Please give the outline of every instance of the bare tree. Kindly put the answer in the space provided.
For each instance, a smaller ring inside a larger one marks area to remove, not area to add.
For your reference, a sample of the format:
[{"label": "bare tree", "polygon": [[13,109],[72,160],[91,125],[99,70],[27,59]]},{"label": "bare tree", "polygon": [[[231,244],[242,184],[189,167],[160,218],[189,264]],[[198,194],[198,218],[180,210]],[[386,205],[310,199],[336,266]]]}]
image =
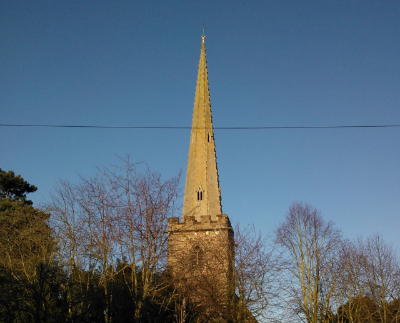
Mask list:
[{"label": "bare tree", "polygon": [[365,296],[367,293],[366,287],[367,288],[365,272],[365,258],[357,243],[349,241],[343,241],[340,255],[340,259],[335,266],[336,270],[340,274],[334,286],[335,306],[338,322],[347,322],[351,323],[362,322],[375,322],[374,317],[377,308],[372,304],[371,300]]},{"label": "bare tree", "polygon": [[[138,171],[138,165],[131,164],[127,158],[123,167],[101,170],[97,176],[90,178],[81,177],[80,183],[74,185],[67,182],[60,182],[52,197],[48,207],[52,214],[52,222],[60,248],[59,249],[60,259],[70,278],[71,285],[79,285],[83,294],[95,286],[103,292],[104,320],[108,323],[112,322],[115,311],[114,293],[111,287],[115,285],[116,280],[122,281],[129,294],[134,321],[146,321],[145,313],[150,315],[151,311],[143,309],[144,304],[155,301],[162,289],[161,282],[166,282],[160,278],[166,264],[167,218],[172,217],[177,209],[176,201],[179,197],[179,175],[164,181],[159,174],[151,171],[147,168],[143,171]],[[90,300],[72,305],[76,308],[69,307],[70,317],[77,315],[92,306]],[[75,291],[69,291],[69,298],[72,302]]]},{"label": "bare tree", "polygon": [[83,243],[85,232],[83,209],[79,203],[79,197],[83,193],[80,186],[74,185],[66,181],[59,181],[50,197],[51,202],[46,205],[52,215],[50,219],[51,223],[57,243],[57,258],[60,266],[66,272],[68,279],[65,283],[61,285],[61,292],[64,303],[63,309],[65,317],[70,321],[84,313],[90,305],[87,298],[88,289],[91,283],[91,279],[90,275],[85,274],[85,269],[90,268],[89,263],[85,263],[87,260],[86,249]]},{"label": "bare tree", "polygon": [[337,310],[337,318],[339,322],[348,322],[352,323],[361,322],[395,322],[396,316],[400,309],[398,300],[400,295],[400,272],[399,261],[396,250],[390,245],[384,242],[381,236],[377,234],[365,240],[361,238],[359,238],[353,242],[346,242],[342,251],[340,265],[343,269],[341,272],[340,278],[335,286]]},{"label": "bare tree", "polygon": [[[110,322],[110,311],[112,299],[109,294],[108,288],[109,282],[113,280],[113,270],[116,260],[114,256],[115,246],[114,240],[115,224],[115,209],[112,191],[102,177],[98,176],[93,178],[82,178],[79,184],[73,184],[61,180],[51,196],[51,200],[47,207],[52,213],[51,222],[58,243],[59,259],[60,264],[68,274],[68,282],[62,286],[64,299],[67,308],[63,309],[70,320],[85,314],[91,304],[88,294],[91,287],[95,284],[103,289],[105,306],[104,313],[105,322]],[[97,281],[94,280],[94,270],[96,270]]]},{"label": "bare tree", "polygon": [[179,191],[178,187],[181,174],[163,182],[160,174],[151,171],[147,168],[144,172],[138,173],[132,164],[127,159],[124,174],[108,173],[108,177],[116,193],[116,200],[118,204],[118,242],[121,256],[124,260],[125,267],[121,268],[135,304],[135,316],[139,320],[143,303],[148,297],[153,298],[163,288],[167,288],[158,277],[164,270],[166,266],[167,246],[167,237],[166,233],[168,218],[173,216],[178,209],[176,201],[179,196]]},{"label": "bare tree", "polygon": [[359,241],[360,248],[365,260],[364,266],[367,290],[368,292],[367,296],[372,300],[378,310],[378,315],[380,322],[392,322],[400,308],[391,309],[391,304],[400,297],[400,265],[396,250],[389,244],[384,242],[382,238],[379,234],[376,234],[371,237],[367,238],[365,242]]},{"label": "bare tree", "polygon": [[247,226],[243,229],[237,224],[235,227],[235,288],[236,296],[233,316],[236,322],[251,322],[258,318],[271,317],[273,310],[274,301],[276,298],[277,262],[278,259],[274,253],[274,246],[269,245],[269,237],[256,232],[254,226]]},{"label": "bare tree", "polygon": [[293,203],[290,207],[284,222],[276,229],[276,242],[282,249],[284,257],[282,263],[282,275],[280,279],[280,284],[287,307],[305,322],[314,323],[328,321],[331,310],[331,303],[334,291],[333,286],[335,286],[338,275],[334,275],[332,269],[338,260],[341,242],[341,232],[334,227],[332,222],[325,223],[318,210],[307,204]]}]

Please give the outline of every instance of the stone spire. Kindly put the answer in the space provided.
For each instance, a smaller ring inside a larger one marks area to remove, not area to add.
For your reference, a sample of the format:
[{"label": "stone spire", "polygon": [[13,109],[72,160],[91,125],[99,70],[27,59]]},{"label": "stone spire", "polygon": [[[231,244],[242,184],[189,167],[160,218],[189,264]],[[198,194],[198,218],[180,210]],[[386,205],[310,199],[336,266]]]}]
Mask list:
[{"label": "stone spire", "polygon": [[203,33],[202,38],[201,50],[196,90],[194,108],[189,154],[183,209],[183,220],[188,216],[195,216],[195,220],[201,220],[201,216],[206,215],[210,215],[212,221],[217,221],[217,215],[222,215],[221,200],[216,159],[212,121],[207,68],[205,45],[205,37]]}]

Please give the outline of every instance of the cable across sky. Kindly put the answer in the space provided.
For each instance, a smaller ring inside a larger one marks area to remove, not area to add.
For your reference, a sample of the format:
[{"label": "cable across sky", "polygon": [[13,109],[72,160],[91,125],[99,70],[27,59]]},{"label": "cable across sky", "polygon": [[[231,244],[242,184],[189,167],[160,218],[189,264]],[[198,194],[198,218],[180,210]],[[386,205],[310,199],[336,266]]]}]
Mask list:
[{"label": "cable across sky", "polygon": [[[336,129],[359,128],[396,128],[400,127],[400,124],[386,124],[382,125],[336,125],[314,126],[243,126],[221,127],[213,127],[214,130],[263,130],[286,129]],[[186,126],[121,126],[87,125],[68,125],[46,124],[0,124],[0,127],[37,127],[60,128],[81,128],[104,129],[165,129],[169,130],[178,129],[192,129],[192,127]]]}]

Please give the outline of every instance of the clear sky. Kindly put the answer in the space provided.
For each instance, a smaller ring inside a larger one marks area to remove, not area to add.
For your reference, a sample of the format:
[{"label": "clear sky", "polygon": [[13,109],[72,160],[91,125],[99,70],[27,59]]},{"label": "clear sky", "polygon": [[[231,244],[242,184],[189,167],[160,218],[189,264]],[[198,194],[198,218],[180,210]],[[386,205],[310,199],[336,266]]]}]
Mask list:
[{"label": "clear sky", "polygon": [[[205,27],[209,79],[214,127],[369,125],[400,124],[400,1],[265,1],[30,1],[1,1],[0,9],[0,124],[39,124],[126,126],[191,126],[203,22]],[[292,201],[308,202],[320,210],[325,219],[334,221],[348,239],[380,232],[386,240],[400,246],[400,128],[215,130],[215,136],[223,209],[233,222],[252,223],[265,233],[272,232],[283,218]],[[132,161],[148,163],[151,168],[168,177],[182,169],[185,175],[188,155],[190,130],[110,129],[11,127],[0,126],[0,167],[5,170],[13,170],[40,189],[31,196],[36,206],[45,200],[59,178],[76,182],[79,173],[87,177],[95,173],[95,166],[102,167],[118,163],[117,155],[124,157],[129,154]]]}]

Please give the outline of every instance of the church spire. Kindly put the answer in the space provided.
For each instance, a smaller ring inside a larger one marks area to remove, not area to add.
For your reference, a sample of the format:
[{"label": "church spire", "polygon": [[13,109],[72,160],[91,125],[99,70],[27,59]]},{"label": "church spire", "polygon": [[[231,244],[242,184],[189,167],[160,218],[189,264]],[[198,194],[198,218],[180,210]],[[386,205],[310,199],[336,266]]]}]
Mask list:
[{"label": "church spire", "polygon": [[203,32],[202,39],[201,50],[196,90],[189,153],[183,209],[183,217],[190,215],[195,216],[196,220],[200,220],[202,215],[210,215],[212,222],[216,220],[218,215],[222,214],[221,202],[214,139],[211,112],[211,108],[209,91],[205,44],[205,36]]}]

